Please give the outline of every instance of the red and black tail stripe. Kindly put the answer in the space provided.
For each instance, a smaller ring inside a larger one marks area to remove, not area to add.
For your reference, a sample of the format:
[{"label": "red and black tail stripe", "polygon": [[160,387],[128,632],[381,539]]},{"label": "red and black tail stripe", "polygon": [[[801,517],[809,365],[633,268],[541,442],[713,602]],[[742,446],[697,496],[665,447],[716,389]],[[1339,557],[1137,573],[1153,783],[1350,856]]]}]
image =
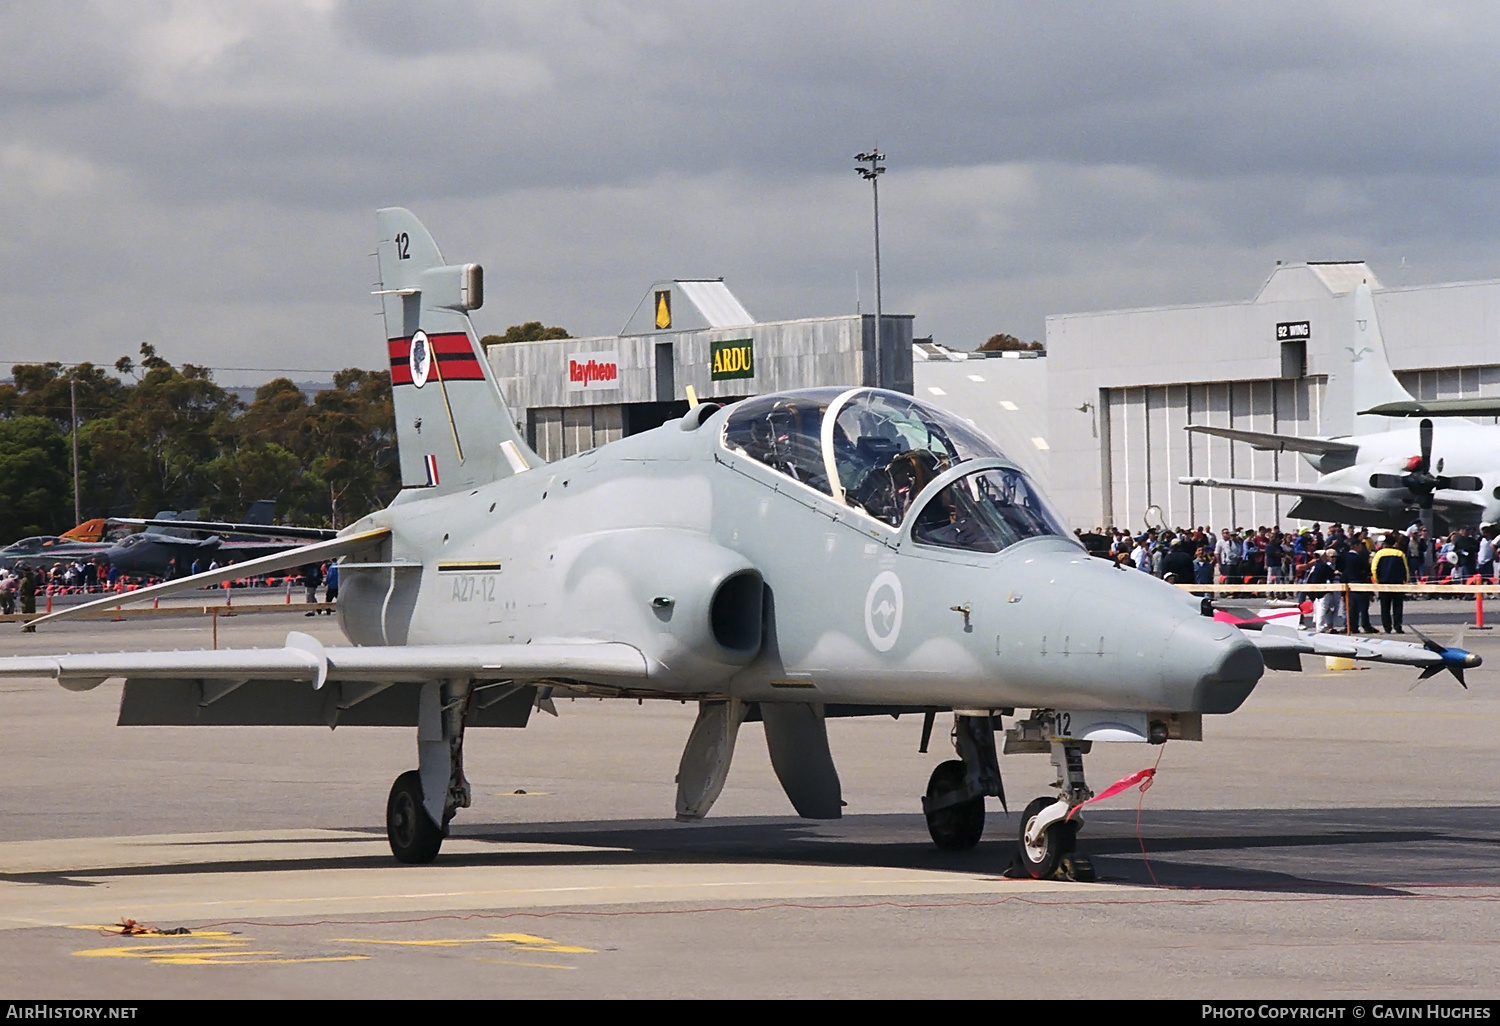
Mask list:
[{"label": "red and black tail stripe", "polygon": [[[440,375],[444,381],[484,380],[483,369],[465,333],[429,334],[428,340],[438,364],[429,380],[433,380]],[[392,385],[412,384],[409,361],[411,337],[389,339],[389,348]]]}]

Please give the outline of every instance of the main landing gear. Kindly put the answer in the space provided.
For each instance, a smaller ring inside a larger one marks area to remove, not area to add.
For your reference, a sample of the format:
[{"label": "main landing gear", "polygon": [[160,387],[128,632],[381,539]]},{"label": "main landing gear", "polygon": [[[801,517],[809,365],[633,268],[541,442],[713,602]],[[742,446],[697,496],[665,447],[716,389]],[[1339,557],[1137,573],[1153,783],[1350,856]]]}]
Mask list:
[{"label": "main landing gear", "polygon": [[443,681],[425,684],[420,692],[418,724],[419,769],[402,773],[393,784],[387,803],[386,822],[388,840],[394,856],[403,863],[422,864],[433,862],[448,831],[448,825],[458,809],[470,806],[471,792],[462,767],[463,724],[471,689],[468,682]]},{"label": "main landing gear", "polygon": [[[1084,782],[1083,757],[1091,747],[1091,741],[1058,738],[1054,713],[1038,710],[1005,733],[1005,752],[1050,752],[1057,774],[1058,797],[1038,797],[1021,814],[1015,868],[1031,878],[1040,879],[1062,875],[1073,880],[1090,881],[1096,878],[1088,859],[1075,853],[1077,832],[1083,825],[1081,817],[1068,814],[1094,795]],[[943,762],[933,771],[922,804],[930,834],[935,844],[943,850],[967,850],[977,846],[984,830],[986,796],[998,797],[1005,808],[1005,795],[998,764],[994,729],[998,718],[988,713],[955,712],[953,742],[960,759]],[[928,714],[922,750],[926,749],[932,714]]]},{"label": "main landing gear", "polygon": [[[994,733],[994,719],[989,713],[975,714],[956,713],[952,738],[960,759],[940,763],[931,776],[922,803],[930,834],[939,848],[946,850],[968,850],[977,845],[983,833],[985,816],[984,802],[985,796],[997,796],[1005,808],[1005,795],[998,765]],[[923,729],[930,731],[930,719]]]}]

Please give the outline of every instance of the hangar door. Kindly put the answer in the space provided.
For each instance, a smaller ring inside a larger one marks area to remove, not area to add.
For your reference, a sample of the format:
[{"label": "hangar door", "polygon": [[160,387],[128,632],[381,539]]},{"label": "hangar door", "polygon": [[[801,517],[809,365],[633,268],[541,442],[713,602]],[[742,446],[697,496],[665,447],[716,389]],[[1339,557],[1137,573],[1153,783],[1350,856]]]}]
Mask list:
[{"label": "hangar door", "polygon": [[1296,453],[1256,452],[1245,444],[1186,432],[1185,426],[1190,423],[1293,435],[1317,435],[1326,377],[1301,378],[1103,389],[1100,423],[1102,509],[1107,525],[1139,532],[1150,507],[1160,507],[1162,520],[1171,527],[1254,527],[1280,523],[1296,500],[1291,497],[1183,486],[1176,482],[1180,476],[1209,476],[1316,482],[1318,473]]}]

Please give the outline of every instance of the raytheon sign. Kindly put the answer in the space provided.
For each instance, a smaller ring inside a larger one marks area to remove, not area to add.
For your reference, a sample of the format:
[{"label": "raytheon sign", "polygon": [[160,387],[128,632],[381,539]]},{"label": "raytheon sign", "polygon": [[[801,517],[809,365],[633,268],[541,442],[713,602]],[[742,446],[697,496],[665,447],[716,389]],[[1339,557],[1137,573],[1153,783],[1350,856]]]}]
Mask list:
[{"label": "raytheon sign", "polygon": [[619,359],[617,351],[576,354],[568,354],[567,359],[567,390],[571,392],[593,390],[619,389]]}]

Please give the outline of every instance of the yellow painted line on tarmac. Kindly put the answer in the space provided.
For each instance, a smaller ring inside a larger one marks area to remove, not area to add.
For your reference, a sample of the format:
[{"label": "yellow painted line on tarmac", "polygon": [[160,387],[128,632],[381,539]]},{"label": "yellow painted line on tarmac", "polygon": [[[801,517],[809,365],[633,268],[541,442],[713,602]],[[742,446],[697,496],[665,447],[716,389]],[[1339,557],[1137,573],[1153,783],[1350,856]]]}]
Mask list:
[{"label": "yellow painted line on tarmac", "polygon": [[476,958],[475,961],[487,964],[509,965],[538,968],[566,970],[575,970],[579,967],[573,965],[549,963],[529,962],[511,960]]},{"label": "yellow painted line on tarmac", "polygon": [[507,934],[493,934],[476,938],[423,939],[397,940],[354,938],[335,938],[334,943],[357,943],[399,946],[434,947],[457,947],[472,944],[488,944],[493,943],[513,945],[519,950],[553,953],[567,953],[571,954],[596,953],[595,949],[566,944],[529,934],[511,933]]},{"label": "yellow painted line on tarmac", "polygon": [[247,938],[195,943],[174,943],[143,945],[130,945],[74,951],[73,955],[81,957],[141,959],[164,965],[252,965],[309,963],[368,960],[371,956],[361,955],[278,957],[282,952],[270,949],[257,950],[247,947],[252,942]]}]

